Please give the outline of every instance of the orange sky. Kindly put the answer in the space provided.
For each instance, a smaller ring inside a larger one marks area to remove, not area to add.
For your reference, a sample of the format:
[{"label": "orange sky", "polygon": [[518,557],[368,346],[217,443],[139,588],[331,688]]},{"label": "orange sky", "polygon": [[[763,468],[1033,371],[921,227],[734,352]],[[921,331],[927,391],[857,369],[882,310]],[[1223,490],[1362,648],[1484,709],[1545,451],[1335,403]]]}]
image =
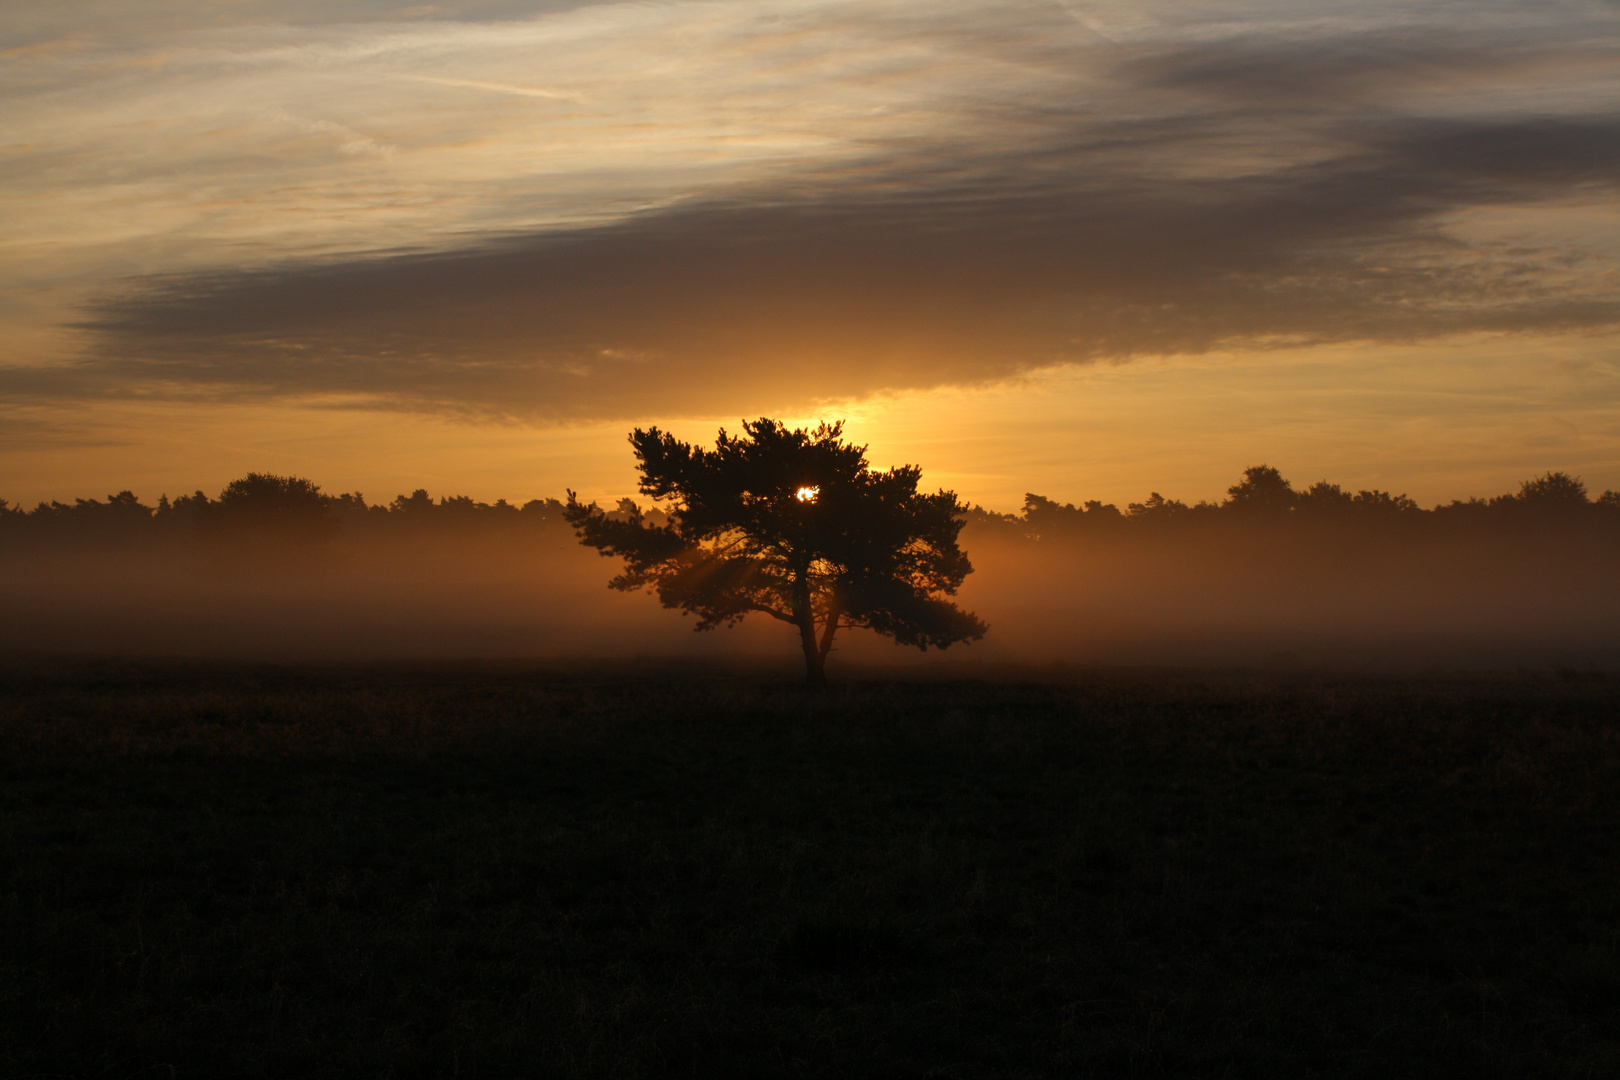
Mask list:
[{"label": "orange sky", "polygon": [[1013,510],[1030,489],[1062,499],[1217,498],[1245,467],[1265,460],[1294,478],[1407,492],[1425,503],[1502,492],[1549,468],[1579,473],[1594,491],[1620,487],[1620,125],[1615,108],[1620,17],[1604,3],[1357,3],[1323,13],[1287,3],[722,2],[626,4],[479,2],[412,7],[362,0],[85,2],[0,11],[0,496],[14,501],[217,488],[249,469],[292,472],[379,500],[416,487],[484,498],[624,494],[634,485],[624,431],[651,422],[702,441],[744,416],[844,417],[879,465],[912,461],[971,501]]}]

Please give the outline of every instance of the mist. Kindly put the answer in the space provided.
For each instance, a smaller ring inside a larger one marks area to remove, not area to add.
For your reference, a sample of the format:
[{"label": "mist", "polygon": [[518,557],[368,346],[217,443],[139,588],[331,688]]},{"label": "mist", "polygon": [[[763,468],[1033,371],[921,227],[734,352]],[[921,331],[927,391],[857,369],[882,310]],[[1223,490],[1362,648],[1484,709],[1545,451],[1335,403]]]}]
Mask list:
[{"label": "mist", "polygon": [[962,590],[963,601],[993,625],[984,653],[1017,662],[1282,668],[1383,669],[1559,667],[1612,669],[1620,658],[1620,569],[1613,537],[1539,534],[1534,528],[1509,535],[1334,535],[1315,530],[1283,530],[1245,521],[1202,536],[1110,537],[1058,548],[987,538],[969,546],[978,571]]},{"label": "mist", "polygon": [[[983,641],[923,654],[861,630],[841,638],[832,671],[903,665],[1137,665],[1336,669],[1541,668],[1610,669],[1620,665],[1620,504],[1612,492],[1591,501],[1576,480],[1557,473],[1526,483],[1520,493],[1426,509],[1384,492],[1349,493],[1324,483],[1298,493],[1273,470],[1256,467],[1225,503],[1189,506],[1157,496],[1124,510],[1094,502],[1077,507],[1031,494],[1019,515],[970,510],[961,538],[975,568],[956,599],[991,625]],[[491,505],[421,493],[369,507],[360,495],[327,496],[303,480],[303,500],[265,511],[240,480],[214,501],[201,493],[147,507],[130,493],[0,514],[0,649],[13,654],[223,658],[274,661],[518,658],[558,660],[657,658],[793,663],[793,632],[765,618],[702,634],[651,596],[607,589],[619,563],[579,546],[556,500]]]},{"label": "mist", "polygon": [[343,535],[314,552],[285,537],[272,537],[243,550],[211,550],[205,542],[105,550],[34,551],[6,559],[2,599],[9,612],[0,648],[43,652],[314,661],[535,656],[590,657],[727,653],[744,646],[750,634],[696,636],[649,598],[621,595],[605,588],[612,566],[559,527],[513,535],[429,530],[397,536]]}]

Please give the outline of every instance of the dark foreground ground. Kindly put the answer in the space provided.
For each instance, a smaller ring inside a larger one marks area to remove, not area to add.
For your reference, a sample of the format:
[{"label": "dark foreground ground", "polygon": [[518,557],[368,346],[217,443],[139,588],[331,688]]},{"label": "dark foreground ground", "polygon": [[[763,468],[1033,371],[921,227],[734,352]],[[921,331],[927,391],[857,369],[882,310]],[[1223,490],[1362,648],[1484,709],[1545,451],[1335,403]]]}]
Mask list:
[{"label": "dark foreground ground", "polygon": [[1081,671],[952,681],[853,681],[816,696],[760,672],[458,668],[281,669],[13,662],[0,671],[0,1076],[37,1076],[949,1076],[1620,1076],[1620,679],[1531,674],[1414,680]]}]

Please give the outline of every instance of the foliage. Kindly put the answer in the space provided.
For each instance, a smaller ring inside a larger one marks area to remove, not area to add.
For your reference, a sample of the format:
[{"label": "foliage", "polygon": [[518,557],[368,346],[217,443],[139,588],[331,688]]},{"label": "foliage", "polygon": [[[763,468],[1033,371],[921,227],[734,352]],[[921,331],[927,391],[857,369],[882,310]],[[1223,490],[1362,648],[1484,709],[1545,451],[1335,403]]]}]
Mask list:
[{"label": "foliage", "polygon": [[1158,492],[1154,490],[1143,503],[1127,503],[1127,512],[1131,517],[1163,519],[1171,518],[1190,509],[1186,503],[1178,500],[1168,500]]},{"label": "foliage", "polygon": [[340,526],[319,486],[304,478],[263,473],[251,473],[228,484],[199,520],[199,534],[206,542],[281,550],[318,546],[334,539]]},{"label": "foliage", "polygon": [[1524,481],[1516,497],[1520,503],[1548,507],[1570,508],[1575,507],[1585,508],[1589,501],[1585,485],[1581,480],[1566,473],[1549,471],[1543,476]]},{"label": "foliage", "polygon": [[1395,536],[1411,536],[1414,529],[1448,530],[1461,525],[1476,533],[1530,529],[1620,528],[1620,493],[1610,491],[1590,500],[1582,481],[1563,472],[1551,472],[1523,483],[1518,493],[1456,502],[1425,510],[1409,496],[1376,489],[1349,490],[1323,479],[1300,491],[1274,466],[1260,465],[1246,469],[1242,481],[1230,487],[1223,503],[1202,502],[1192,505],[1152,492],[1144,502],[1128,504],[1123,515],[1114,505],[1091,499],[1078,505],[1027,493],[1021,515],[999,515],[977,508],[966,515],[973,536],[1017,536],[1037,542],[1063,542],[1095,537],[1172,530],[1196,536],[1200,531],[1224,527],[1271,531],[1314,530],[1319,537],[1332,532],[1398,529]]},{"label": "foliage", "polygon": [[1228,506],[1237,511],[1272,513],[1286,512],[1297,504],[1298,497],[1289,481],[1283,478],[1279,470],[1266,464],[1245,469],[1244,480],[1228,489]]},{"label": "foliage", "polygon": [[[1379,530],[1390,529],[1475,533],[1620,528],[1620,492],[1609,490],[1593,498],[1580,478],[1555,470],[1524,481],[1517,492],[1455,501],[1425,510],[1408,496],[1374,489],[1349,490],[1323,479],[1299,491],[1273,466],[1250,467],[1223,503],[1188,503],[1155,493],[1123,510],[1097,499],[1067,504],[1030,492],[1016,515],[960,505],[955,513],[973,536],[1058,543],[1098,535],[1172,531],[1194,536],[1224,520],[1251,529]],[[104,498],[42,503],[30,511],[0,499],[0,546],[64,550],[80,547],[186,546],[218,529],[247,537],[277,532],[277,521],[303,520],[318,547],[336,536],[466,536],[489,532],[548,533],[567,529],[565,503],[553,498],[531,500],[518,506],[501,499],[489,504],[464,496],[431,497],[423,488],[383,503],[368,504],[360,492],[329,495],[301,478],[253,474],[230,483],[216,500],[199,491],[146,504],[128,490]],[[642,512],[627,498],[604,517],[623,522]],[[656,508],[644,512],[643,524],[664,527],[668,519]]]},{"label": "foliage", "polygon": [[877,473],[868,466],[864,447],[843,442],[841,422],[806,431],[764,418],[744,423],[744,433],[734,437],[721,430],[714,451],[684,443],[656,428],[635,430],[629,438],[640,470],[640,492],[666,504],[667,523],[649,522],[637,504],[625,499],[616,515],[579,502],[571,490],[565,515],[587,545],[624,560],[625,568],[609,585],[619,590],[653,589],[663,604],[698,616],[697,630],[732,624],[757,611],[797,629],[809,681],[822,682],[826,660],[840,628],[865,628],[923,650],[982,638],[986,625],[949,601],[973,567],[957,543],[962,510],[953,492],[919,493],[920,468],[907,465]]},{"label": "foliage", "polygon": [[1031,538],[1051,538],[1078,528],[1109,527],[1122,517],[1116,506],[1095,500],[1088,501],[1078,508],[1071,504],[1061,504],[1033,493],[1026,493],[1022,514],[1024,524]]}]

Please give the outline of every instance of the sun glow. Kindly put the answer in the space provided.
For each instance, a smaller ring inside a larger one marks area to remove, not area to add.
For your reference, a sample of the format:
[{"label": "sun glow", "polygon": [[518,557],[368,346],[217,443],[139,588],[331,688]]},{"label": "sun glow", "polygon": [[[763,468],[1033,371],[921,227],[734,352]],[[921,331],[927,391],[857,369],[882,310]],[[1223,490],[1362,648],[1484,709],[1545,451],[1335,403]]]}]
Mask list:
[{"label": "sun glow", "polygon": [[799,502],[806,503],[815,502],[819,494],[819,486],[802,486],[797,489],[795,497]]}]

